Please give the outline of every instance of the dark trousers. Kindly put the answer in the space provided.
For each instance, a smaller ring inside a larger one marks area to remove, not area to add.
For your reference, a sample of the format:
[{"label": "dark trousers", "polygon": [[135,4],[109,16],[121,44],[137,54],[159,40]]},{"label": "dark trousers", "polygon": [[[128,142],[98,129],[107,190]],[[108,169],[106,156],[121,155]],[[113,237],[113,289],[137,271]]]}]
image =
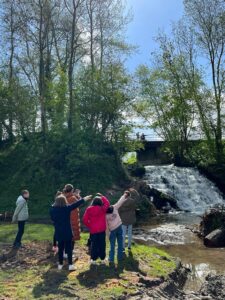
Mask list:
[{"label": "dark trousers", "polygon": [[25,222],[27,221],[18,221],[18,231],[14,242],[14,246],[21,246],[21,240],[24,233]]},{"label": "dark trousers", "polygon": [[65,249],[65,253],[67,253],[68,258],[68,262],[70,266],[72,263],[72,241],[70,240],[68,241],[58,241],[58,254],[59,264],[63,265],[63,254]]},{"label": "dark trousers", "polygon": [[53,246],[56,247],[57,246],[57,242],[56,237],[54,232],[53,239]]},{"label": "dark trousers", "polygon": [[104,260],[106,256],[106,247],[105,236],[105,232],[100,232],[102,233],[91,234],[91,258],[92,260],[96,260],[99,258],[102,260]]}]

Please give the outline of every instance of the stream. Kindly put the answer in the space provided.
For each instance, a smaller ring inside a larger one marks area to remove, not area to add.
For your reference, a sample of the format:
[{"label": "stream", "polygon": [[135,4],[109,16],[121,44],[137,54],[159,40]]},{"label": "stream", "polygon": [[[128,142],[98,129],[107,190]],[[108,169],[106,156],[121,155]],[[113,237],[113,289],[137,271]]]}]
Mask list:
[{"label": "stream", "polygon": [[187,266],[191,271],[188,279],[184,288],[187,291],[198,291],[206,277],[209,273],[214,274],[225,274],[225,248],[206,248],[203,243],[190,229],[195,224],[199,224],[201,219],[200,216],[213,205],[225,203],[223,196],[214,184],[202,175],[194,168],[179,168],[172,165],[166,166],[147,166],[146,171],[145,180],[149,185],[170,195],[176,199],[179,207],[187,212],[174,212],[154,217],[147,223],[134,230],[134,239],[139,242],[149,245],[154,245],[166,251],[172,256],[180,258],[183,265]]}]

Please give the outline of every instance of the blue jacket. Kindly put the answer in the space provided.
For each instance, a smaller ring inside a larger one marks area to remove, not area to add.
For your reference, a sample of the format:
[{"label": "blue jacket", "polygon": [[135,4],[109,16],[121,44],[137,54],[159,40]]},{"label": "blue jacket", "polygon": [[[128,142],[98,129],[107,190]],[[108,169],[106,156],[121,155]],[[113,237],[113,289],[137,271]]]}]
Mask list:
[{"label": "blue jacket", "polygon": [[72,236],[72,231],[70,221],[70,215],[71,211],[75,209],[85,202],[82,198],[81,200],[77,201],[73,204],[62,207],[60,207],[52,206],[50,210],[50,215],[55,227],[55,237],[57,241],[67,241],[72,240],[73,234]]}]

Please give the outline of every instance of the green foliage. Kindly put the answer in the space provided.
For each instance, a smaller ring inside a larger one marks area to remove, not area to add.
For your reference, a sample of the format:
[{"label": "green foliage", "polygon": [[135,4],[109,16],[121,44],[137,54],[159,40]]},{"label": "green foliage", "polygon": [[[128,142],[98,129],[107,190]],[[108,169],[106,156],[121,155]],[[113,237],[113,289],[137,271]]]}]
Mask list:
[{"label": "green foliage", "polygon": [[13,210],[15,205],[15,201],[21,189],[28,188],[31,193],[30,207],[31,215],[41,216],[48,215],[48,211],[49,207],[53,201],[56,191],[63,188],[66,183],[71,183],[82,190],[82,195],[89,193],[95,193],[99,191],[103,191],[114,183],[121,181],[125,177],[120,161],[117,156],[117,153],[109,142],[104,142],[101,136],[97,136],[89,135],[84,132],[74,135],[70,135],[66,132],[62,135],[49,135],[46,144],[43,144],[42,137],[38,135],[30,137],[30,139],[12,146],[9,148],[0,152],[0,167],[2,171],[0,175],[0,211],[9,210]]}]

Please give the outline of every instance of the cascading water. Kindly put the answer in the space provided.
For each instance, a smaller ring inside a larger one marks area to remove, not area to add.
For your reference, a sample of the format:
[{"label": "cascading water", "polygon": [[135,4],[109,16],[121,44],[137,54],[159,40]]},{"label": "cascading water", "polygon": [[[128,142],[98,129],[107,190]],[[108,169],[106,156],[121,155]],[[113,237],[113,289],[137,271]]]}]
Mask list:
[{"label": "cascading water", "polygon": [[150,186],[171,196],[177,200],[177,203],[180,209],[189,211],[195,213],[201,214],[208,208],[216,204],[225,204],[224,198],[216,186],[212,182],[202,175],[201,175],[197,169],[191,168],[185,168],[177,167],[173,165],[166,165],[164,166],[146,166],[146,174],[144,179]]},{"label": "cascading water", "polygon": [[185,211],[179,212],[174,212],[157,216],[149,219],[149,222],[134,230],[134,239],[138,242],[145,243],[149,245],[154,245],[165,250],[173,256],[181,258],[183,264],[188,266],[192,270],[184,288],[186,292],[199,290],[208,273],[224,274],[225,271],[224,249],[220,249],[206,248],[201,240],[189,229],[192,224],[199,224],[200,220],[200,215],[204,213],[206,209],[217,204],[225,204],[224,198],[222,194],[212,182],[202,175],[194,168],[183,168],[172,165],[164,166],[147,166],[146,169],[145,181],[154,188],[175,198],[179,207]]}]

